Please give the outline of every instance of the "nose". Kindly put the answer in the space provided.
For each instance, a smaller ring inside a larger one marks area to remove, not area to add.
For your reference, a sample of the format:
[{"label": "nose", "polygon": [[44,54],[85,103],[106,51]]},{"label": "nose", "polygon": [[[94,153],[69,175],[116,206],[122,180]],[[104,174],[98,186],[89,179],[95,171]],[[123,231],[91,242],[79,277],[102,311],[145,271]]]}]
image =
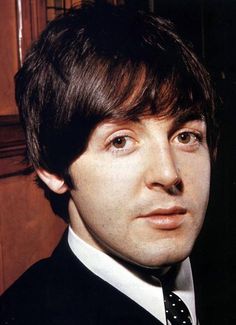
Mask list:
[{"label": "nose", "polygon": [[178,192],[182,190],[182,181],[179,170],[177,166],[177,162],[175,157],[171,150],[171,148],[167,145],[163,146],[152,147],[148,156],[148,167],[146,171],[146,186],[151,189],[156,188],[162,188],[171,193],[174,194],[180,193]]}]

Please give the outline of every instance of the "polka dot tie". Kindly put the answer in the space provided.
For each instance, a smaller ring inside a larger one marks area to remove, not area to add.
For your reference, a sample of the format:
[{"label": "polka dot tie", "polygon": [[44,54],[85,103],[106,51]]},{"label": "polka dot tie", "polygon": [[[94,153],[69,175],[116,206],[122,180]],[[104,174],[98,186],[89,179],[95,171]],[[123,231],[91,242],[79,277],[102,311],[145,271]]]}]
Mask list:
[{"label": "polka dot tie", "polygon": [[191,317],[188,309],[182,300],[175,294],[171,291],[164,291],[164,298],[166,313],[166,319],[170,321],[171,325],[188,325],[192,324]]}]

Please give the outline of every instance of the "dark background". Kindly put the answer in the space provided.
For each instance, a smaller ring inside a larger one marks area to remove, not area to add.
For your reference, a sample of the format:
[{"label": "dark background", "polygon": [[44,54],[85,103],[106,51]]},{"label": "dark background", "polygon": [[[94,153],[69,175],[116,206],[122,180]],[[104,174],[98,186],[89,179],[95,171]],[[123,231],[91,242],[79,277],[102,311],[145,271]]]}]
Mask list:
[{"label": "dark background", "polygon": [[192,255],[192,262],[194,266],[196,282],[196,290],[200,295],[199,313],[202,318],[201,325],[230,324],[236,324],[236,308],[234,301],[234,295],[236,291],[235,261],[236,249],[236,216],[235,212],[236,196],[236,112],[235,105],[236,83],[236,0],[156,0],[151,3],[147,1],[133,1],[129,0],[125,3],[130,6],[137,7],[147,10],[153,9],[158,15],[169,19],[175,23],[177,31],[184,39],[188,40],[212,76],[212,80],[218,99],[218,111],[221,137],[219,143],[218,156],[212,172],[212,187],[210,203],[203,229]]}]

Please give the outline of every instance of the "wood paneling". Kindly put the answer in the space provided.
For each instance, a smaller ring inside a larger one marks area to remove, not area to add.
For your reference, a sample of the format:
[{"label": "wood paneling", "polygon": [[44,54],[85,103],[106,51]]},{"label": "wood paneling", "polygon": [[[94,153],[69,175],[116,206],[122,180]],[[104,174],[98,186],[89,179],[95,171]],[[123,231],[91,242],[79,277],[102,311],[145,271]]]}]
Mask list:
[{"label": "wood paneling", "polygon": [[0,83],[0,115],[12,114],[16,114],[17,111],[14,99],[14,82],[13,78],[18,68],[18,57],[17,34],[17,22],[15,0],[10,0],[8,1],[0,1],[0,60],[1,64]]},{"label": "wood paneling", "polygon": [[5,178],[0,180],[0,204],[1,208],[0,213],[0,271],[1,275],[0,280],[0,292],[2,292],[12,283],[32,264],[42,258],[49,256],[59,239],[66,226],[64,222],[58,217],[53,214],[49,203],[44,197],[42,190],[37,187],[34,181],[35,175],[32,174],[27,176],[18,176]]},{"label": "wood paneling", "polygon": [[6,177],[18,174],[23,174],[27,172],[30,168],[24,162],[25,144],[25,140],[24,133],[19,121],[19,117],[16,115],[8,116],[0,116],[0,140],[1,138],[0,145],[0,178]]},{"label": "wood paneling", "polygon": [[21,0],[22,13],[20,13],[22,18],[22,53],[23,59],[25,55],[32,42],[33,41],[38,38],[38,37],[40,33],[46,25],[46,1],[44,0],[25,0],[23,1]]},{"label": "wood paneling", "polygon": [[0,83],[0,115],[6,115],[17,114],[17,110],[14,98],[14,76],[18,69],[20,61],[24,57],[26,52],[33,40],[37,38],[39,34],[46,24],[46,2],[43,0],[22,0],[18,2],[14,0],[7,1],[0,1],[0,60],[1,64]]}]

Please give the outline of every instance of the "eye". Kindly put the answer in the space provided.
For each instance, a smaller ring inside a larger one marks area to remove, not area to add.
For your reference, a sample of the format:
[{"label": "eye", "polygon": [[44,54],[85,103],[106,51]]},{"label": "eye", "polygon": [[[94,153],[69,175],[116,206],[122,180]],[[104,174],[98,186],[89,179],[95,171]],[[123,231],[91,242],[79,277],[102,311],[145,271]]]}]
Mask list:
[{"label": "eye", "polygon": [[127,142],[127,137],[125,136],[120,136],[115,138],[114,138],[111,143],[113,147],[118,148],[116,149],[121,149],[125,147]]},{"label": "eye", "polygon": [[203,140],[203,136],[202,133],[190,131],[185,131],[178,133],[174,138],[174,143],[175,143],[180,146],[184,150],[191,151],[195,150],[199,147]]},{"label": "eye", "polygon": [[194,133],[190,132],[183,132],[177,135],[177,139],[180,143],[187,144],[191,144],[199,140],[198,136]]},{"label": "eye", "polygon": [[108,146],[108,150],[112,152],[113,153],[120,154],[131,153],[136,147],[136,140],[130,136],[126,135],[118,135],[109,141]]}]

